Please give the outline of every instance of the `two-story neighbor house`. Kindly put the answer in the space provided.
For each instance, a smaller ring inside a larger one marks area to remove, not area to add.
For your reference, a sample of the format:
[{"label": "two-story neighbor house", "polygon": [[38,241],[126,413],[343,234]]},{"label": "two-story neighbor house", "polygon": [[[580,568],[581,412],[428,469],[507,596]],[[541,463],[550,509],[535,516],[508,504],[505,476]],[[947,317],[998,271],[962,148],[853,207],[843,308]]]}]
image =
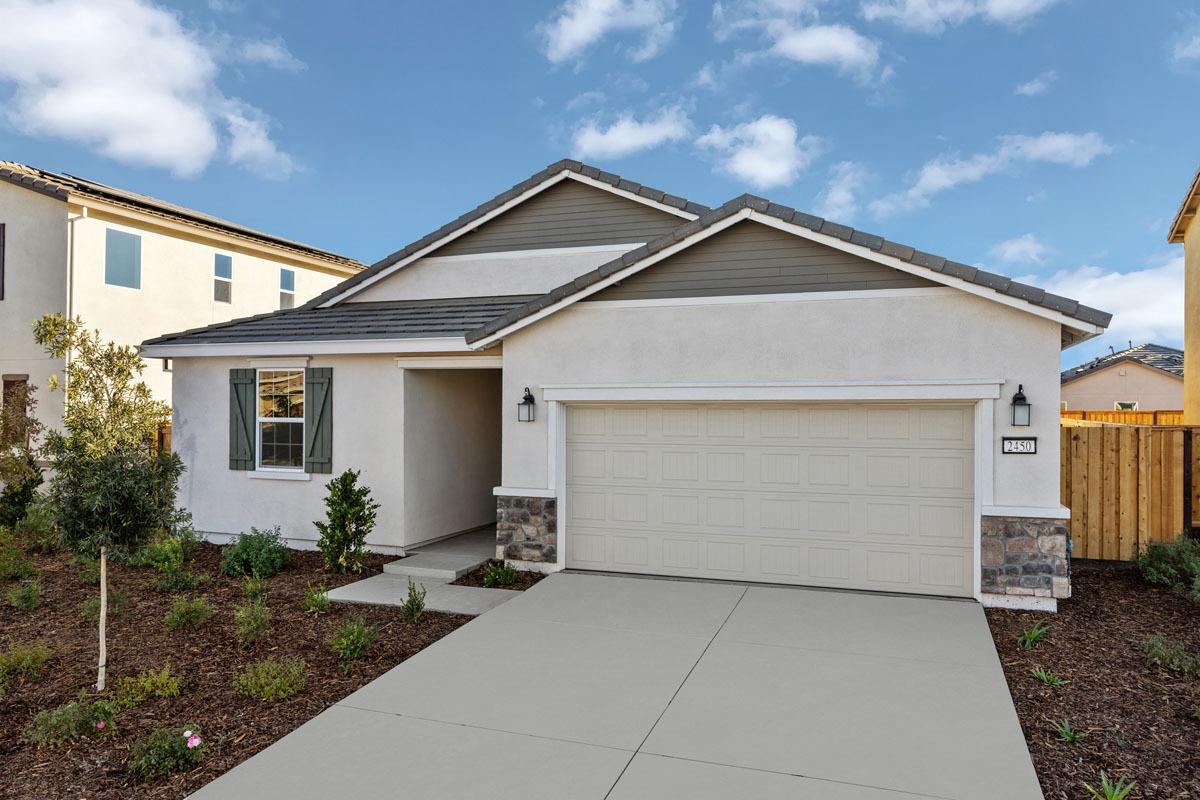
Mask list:
[{"label": "two-story neighbor house", "polygon": [[382,504],[370,546],[392,551],[495,523],[497,556],[529,568],[594,570],[968,597],[998,604],[1048,608],[1069,592],[1068,542],[1059,492],[1059,367],[1061,350],[1104,331],[1111,315],[1021,283],[745,194],[713,209],[571,160],[554,164],[310,301],[303,308],[151,339],[145,353],[174,360],[176,450],[188,466],[179,493],[200,531],[224,536],[277,523],[297,545],[317,539],[312,520],[321,518],[326,474],[357,468]]},{"label": "two-story neighbor house", "polygon": [[[165,330],[199,326],[300,305],[359,271],[364,265],[346,257],[258,231],[167,202],[84,179],[10,162],[0,162],[0,372],[7,392],[22,381],[39,387],[39,417],[49,425],[61,419],[63,394],[44,390],[50,375],[62,371],[62,362],[48,357],[32,338],[32,322],[48,312],[81,317],[89,328],[98,328],[106,339],[133,346]],[[143,377],[158,398],[171,402],[169,363],[150,362]]]}]

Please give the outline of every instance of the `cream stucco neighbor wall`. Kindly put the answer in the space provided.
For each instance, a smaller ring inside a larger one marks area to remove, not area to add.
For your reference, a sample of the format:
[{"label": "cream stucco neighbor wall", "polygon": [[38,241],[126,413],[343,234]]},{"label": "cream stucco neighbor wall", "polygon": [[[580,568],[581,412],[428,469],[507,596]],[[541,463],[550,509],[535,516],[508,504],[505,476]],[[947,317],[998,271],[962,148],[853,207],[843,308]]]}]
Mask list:
[{"label": "cream stucco neighbor wall", "polygon": [[[993,442],[992,481],[980,500],[996,505],[1040,509],[1046,517],[1062,516],[1058,493],[1059,324],[948,288],[836,299],[816,293],[794,301],[690,305],[630,306],[585,301],[505,338],[503,409],[513,408],[526,385],[534,391],[541,412],[534,423],[517,423],[514,415],[504,414],[503,486],[547,490],[551,485],[545,386],[569,384],[750,384],[848,381],[852,382],[1000,380],[999,399],[992,401],[992,426],[983,433]],[[1020,383],[1033,405],[1033,425],[1026,428],[1011,428],[1009,400]],[[1001,435],[1038,436],[1040,446],[1037,456],[1000,455]]]},{"label": "cream stucco neighbor wall", "polygon": [[0,221],[5,227],[4,299],[0,301],[0,375],[28,375],[30,383],[38,387],[39,418],[51,425],[62,418],[62,393],[48,391],[47,385],[50,375],[62,371],[62,361],[48,358],[32,338],[31,323],[46,313],[63,313],[66,306],[67,229],[66,205],[58,201],[0,182]]},{"label": "cream stucco neighbor wall", "polygon": [[1183,409],[1184,397],[1184,379],[1159,370],[1129,361],[1114,364],[1063,384],[1061,399],[1070,410],[1113,410],[1116,402],[1136,401],[1138,411],[1169,410]]}]

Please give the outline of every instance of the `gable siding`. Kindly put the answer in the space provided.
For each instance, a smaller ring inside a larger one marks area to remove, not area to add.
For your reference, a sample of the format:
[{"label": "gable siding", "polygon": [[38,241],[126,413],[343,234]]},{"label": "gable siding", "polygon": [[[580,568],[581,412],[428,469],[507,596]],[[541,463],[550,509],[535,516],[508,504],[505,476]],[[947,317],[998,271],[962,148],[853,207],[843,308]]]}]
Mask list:
[{"label": "gable siding", "polygon": [[940,284],[884,266],[755,222],[743,221],[696,245],[596,294],[593,300],[616,300],[906,288],[933,287]]},{"label": "gable siding", "polygon": [[538,249],[644,242],[654,239],[685,223],[685,219],[570,179],[566,179],[437,250],[436,256],[460,255]]}]

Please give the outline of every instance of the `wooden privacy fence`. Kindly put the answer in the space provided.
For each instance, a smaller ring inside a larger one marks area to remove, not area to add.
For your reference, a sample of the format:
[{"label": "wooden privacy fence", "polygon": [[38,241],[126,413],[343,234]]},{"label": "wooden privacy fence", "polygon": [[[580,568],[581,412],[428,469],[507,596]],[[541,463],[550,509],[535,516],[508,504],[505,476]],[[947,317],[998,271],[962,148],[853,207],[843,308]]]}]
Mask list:
[{"label": "wooden privacy fence", "polygon": [[1143,425],[1183,425],[1183,410],[1131,411],[1081,410],[1064,410],[1060,412],[1063,421],[1072,420],[1079,420],[1120,424]]},{"label": "wooden privacy fence", "polygon": [[1200,510],[1200,498],[1196,478],[1200,476],[1200,450],[1195,427],[1157,427],[1106,424],[1061,427],[1061,502],[1071,509],[1070,527],[1074,557],[1111,560],[1131,560],[1148,542],[1173,540],[1182,533],[1192,533],[1194,513]]}]

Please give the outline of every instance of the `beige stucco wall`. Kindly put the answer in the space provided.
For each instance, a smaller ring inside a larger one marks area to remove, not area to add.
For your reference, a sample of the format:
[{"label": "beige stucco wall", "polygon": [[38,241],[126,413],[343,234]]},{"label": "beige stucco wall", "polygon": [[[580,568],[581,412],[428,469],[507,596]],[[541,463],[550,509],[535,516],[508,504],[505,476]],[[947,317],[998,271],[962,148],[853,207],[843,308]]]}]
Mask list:
[{"label": "beige stucco wall", "polygon": [[[342,277],[269,260],[244,249],[218,247],[211,243],[92,215],[75,223],[74,290],[73,313],[82,317],[87,326],[100,329],[106,338],[122,344],[137,345],[143,341],[162,334],[277,310],[279,298],[279,271],[281,266],[295,270],[297,306],[341,281]],[[141,235],[141,289],[106,285],[104,279],[106,230],[110,228]],[[218,252],[232,256],[233,270],[232,302],[227,304],[213,301],[214,257]],[[148,360],[144,378],[159,399],[171,401],[171,375],[162,369],[161,359]]]},{"label": "beige stucco wall", "polygon": [[[1004,379],[1000,398],[994,405],[994,504],[1059,510],[1058,424],[1060,331],[1057,323],[950,289],[937,295],[743,304],[623,308],[582,303],[505,338],[503,410],[513,409],[526,385],[533,389],[542,412],[535,423],[517,423],[514,414],[503,413],[504,433],[503,485],[507,487],[548,488],[547,414],[541,387],[547,384],[864,381]],[[1011,429],[1009,399],[1020,382],[1034,406],[1032,427]],[[1039,454],[1032,456],[1000,455],[1001,435],[1039,436]]]},{"label": "beige stucco wall", "polygon": [[1197,360],[1200,353],[1200,225],[1193,219],[1185,235],[1185,353],[1184,400],[1185,424],[1200,425],[1200,364]]},{"label": "beige stucco wall", "polygon": [[1165,410],[1178,410],[1183,408],[1184,394],[1184,380],[1156,369],[1132,362],[1122,362],[1091,373],[1063,384],[1061,399],[1069,410],[1099,410],[1112,411],[1117,401],[1137,401],[1139,411]]},{"label": "beige stucco wall", "polygon": [[62,419],[62,392],[49,392],[48,385],[49,375],[61,372],[62,360],[50,359],[32,338],[32,322],[47,313],[64,313],[66,300],[67,236],[67,203],[0,182],[0,221],[6,229],[4,300],[0,301],[0,374],[29,375],[30,382],[38,388],[38,416],[45,423],[55,425]]}]

